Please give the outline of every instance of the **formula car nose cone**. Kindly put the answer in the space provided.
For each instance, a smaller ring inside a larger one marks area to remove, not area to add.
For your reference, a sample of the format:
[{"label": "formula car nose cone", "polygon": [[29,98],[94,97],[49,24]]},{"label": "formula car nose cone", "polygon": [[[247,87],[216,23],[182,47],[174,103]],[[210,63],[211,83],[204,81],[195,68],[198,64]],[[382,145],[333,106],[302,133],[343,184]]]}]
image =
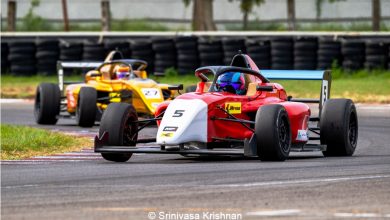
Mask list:
[{"label": "formula car nose cone", "polygon": [[176,99],[170,103],[164,115],[158,130],[156,139],[158,144],[165,145],[176,145],[184,143],[193,142],[207,142],[207,105],[204,101],[195,99],[190,100],[182,99]]}]

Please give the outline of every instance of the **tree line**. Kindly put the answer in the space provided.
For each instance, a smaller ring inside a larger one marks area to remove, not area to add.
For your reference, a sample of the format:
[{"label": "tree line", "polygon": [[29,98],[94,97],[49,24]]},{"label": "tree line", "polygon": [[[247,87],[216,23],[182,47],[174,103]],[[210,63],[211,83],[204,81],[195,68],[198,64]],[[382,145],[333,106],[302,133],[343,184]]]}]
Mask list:
[{"label": "tree line", "polygon": [[[213,17],[213,0],[182,0],[187,8],[193,2],[192,21],[192,29],[195,31],[216,31],[217,29]],[[226,0],[230,2],[239,1],[240,3],[240,9],[243,15],[242,20],[243,31],[248,29],[248,20],[249,14],[253,12],[254,7],[261,7],[261,5],[265,3],[265,0]],[[110,11],[110,0],[100,0],[101,8],[101,15],[102,31],[110,31],[110,20],[111,16]],[[287,28],[292,31],[296,29],[295,0],[286,0],[287,20]],[[380,6],[381,4],[380,0],[371,0],[372,4],[372,31],[379,31],[381,18]],[[9,32],[15,31],[16,15],[16,0],[8,0],[7,28]],[[67,7],[67,0],[61,0],[64,25],[64,31],[69,31],[69,23]],[[318,21],[322,13],[321,8],[322,4],[326,1],[332,3],[346,0],[316,0],[316,13]],[[39,5],[39,0],[32,0],[32,4]]]}]

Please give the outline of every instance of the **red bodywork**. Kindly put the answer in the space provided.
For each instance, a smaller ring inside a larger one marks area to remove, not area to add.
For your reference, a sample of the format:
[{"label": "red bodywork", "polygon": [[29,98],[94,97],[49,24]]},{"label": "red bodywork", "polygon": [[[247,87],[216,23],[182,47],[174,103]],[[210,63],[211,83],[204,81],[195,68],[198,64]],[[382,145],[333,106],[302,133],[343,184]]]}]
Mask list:
[{"label": "red bodywork", "polygon": [[[202,100],[207,104],[208,108],[207,138],[208,142],[212,142],[215,138],[238,139],[242,140],[251,138],[254,132],[243,125],[237,122],[221,120],[215,120],[212,118],[227,118],[229,115],[218,107],[225,108],[225,104],[228,102],[237,102],[241,103],[241,113],[233,115],[237,118],[246,120],[255,121],[256,112],[261,106],[271,104],[278,104],[284,106],[289,116],[291,130],[292,144],[297,143],[304,143],[308,141],[297,140],[298,130],[307,130],[309,119],[311,112],[309,106],[303,103],[287,101],[287,95],[285,90],[280,84],[276,83],[263,82],[260,78],[256,78],[256,84],[263,86],[272,86],[274,91],[256,91],[255,94],[249,96],[243,95],[238,95],[226,92],[203,92],[206,82],[202,81],[198,83],[196,92],[183,94],[177,97],[176,99],[198,99]],[[156,116],[163,112],[169,106],[169,100],[159,105],[155,114]],[[260,71],[254,63],[248,55],[242,55],[245,56],[252,70]],[[202,77],[198,71],[194,74],[202,80]],[[254,127],[248,123],[247,126]]]}]

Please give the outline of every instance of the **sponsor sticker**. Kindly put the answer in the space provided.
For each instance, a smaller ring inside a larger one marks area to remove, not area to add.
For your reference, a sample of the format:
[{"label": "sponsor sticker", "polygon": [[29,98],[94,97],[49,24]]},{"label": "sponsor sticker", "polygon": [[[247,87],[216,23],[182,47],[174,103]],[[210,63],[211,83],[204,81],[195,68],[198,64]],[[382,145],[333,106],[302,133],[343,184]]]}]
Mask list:
[{"label": "sponsor sticker", "polygon": [[178,127],[176,126],[167,126],[163,128],[163,131],[173,132],[177,131]]},{"label": "sponsor sticker", "polygon": [[144,95],[147,99],[157,99],[161,97],[160,94],[159,90],[155,88],[142,88],[141,90]]},{"label": "sponsor sticker", "polygon": [[296,140],[303,141],[308,141],[308,137],[307,130],[298,130],[298,132]]},{"label": "sponsor sticker", "polygon": [[225,103],[225,109],[228,113],[233,114],[240,114],[241,112],[241,102],[229,102]]},{"label": "sponsor sticker", "polygon": [[174,134],[175,133],[169,132],[162,132],[160,136],[163,137],[172,137]]}]

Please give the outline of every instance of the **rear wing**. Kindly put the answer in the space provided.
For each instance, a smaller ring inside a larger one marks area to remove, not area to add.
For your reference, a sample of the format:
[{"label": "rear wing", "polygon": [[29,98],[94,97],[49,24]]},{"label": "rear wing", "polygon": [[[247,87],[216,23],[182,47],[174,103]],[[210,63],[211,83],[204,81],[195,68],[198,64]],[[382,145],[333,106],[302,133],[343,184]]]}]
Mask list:
[{"label": "rear wing", "polygon": [[64,69],[94,69],[100,66],[103,62],[80,62],[74,61],[76,62],[70,61],[64,61],[66,62],[61,61],[57,61],[57,70],[59,86],[61,92],[63,92],[64,86],[64,84],[69,84],[78,83],[80,82],[76,82],[64,81]]},{"label": "rear wing", "polygon": [[322,80],[320,98],[318,99],[296,98],[291,98],[290,101],[304,102],[309,103],[319,103],[319,117],[323,106],[326,100],[330,99],[331,79],[331,71],[325,70],[327,71],[320,70],[316,71],[302,70],[260,70],[261,74],[265,77],[269,79],[278,80]]}]

